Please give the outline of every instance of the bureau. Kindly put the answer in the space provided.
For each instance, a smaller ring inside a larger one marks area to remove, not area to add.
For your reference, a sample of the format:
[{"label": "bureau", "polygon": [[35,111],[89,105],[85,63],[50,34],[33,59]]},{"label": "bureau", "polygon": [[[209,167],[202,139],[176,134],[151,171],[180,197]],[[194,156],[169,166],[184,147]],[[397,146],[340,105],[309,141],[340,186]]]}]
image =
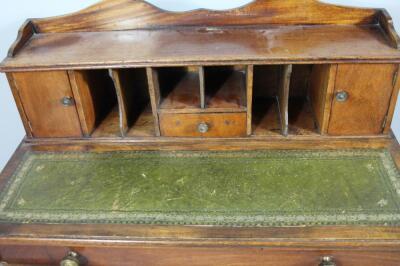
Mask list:
[{"label": "bureau", "polygon": [[105,0],[79,12],[59,17],[26,20],[0,68],[6,75],[27,134],[1,175],[0,184],[0,256],[4,265],[322,265],[400,265],[400,201],[399,146],[390,129],[399,89],[400,39],[394,29],[390,15],[384,9],[364,9],[330,5],[311,0],[258,0],[239,8],[221,11],[203,9],[185,12],[168,12],[140,0]]}]

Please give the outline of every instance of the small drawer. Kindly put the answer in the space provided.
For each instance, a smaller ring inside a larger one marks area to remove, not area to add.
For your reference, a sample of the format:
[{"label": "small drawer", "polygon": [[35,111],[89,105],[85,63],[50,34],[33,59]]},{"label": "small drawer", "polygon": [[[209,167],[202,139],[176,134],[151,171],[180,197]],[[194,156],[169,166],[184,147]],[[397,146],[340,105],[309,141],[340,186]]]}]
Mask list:
[{"label": "small drawer", "polygon": [[247,117],[246,113],[221,113],[189,114],[176,114],[166,113],[164,114],[160,114],[160,121],[161,135],[169,137],[241,137],[246,136],[246,121]]}]

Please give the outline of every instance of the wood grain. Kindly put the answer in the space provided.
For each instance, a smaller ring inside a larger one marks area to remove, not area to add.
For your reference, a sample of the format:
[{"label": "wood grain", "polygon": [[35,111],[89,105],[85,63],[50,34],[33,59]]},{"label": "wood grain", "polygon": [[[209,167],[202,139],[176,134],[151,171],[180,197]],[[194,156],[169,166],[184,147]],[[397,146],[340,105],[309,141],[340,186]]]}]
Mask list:
[{"label": "wood grain", "polygon": [[62,71],[58,72],[30,72],[14,73],[12,76],[14,80],[28,120],[32,130],[33,137],[82,137],[82,132],[78,115],[75,105],[71,106],[65,106],[61,103],[62,97],[73,97],[73,96],[67,72]]},{"label": "wood grain", "polygon": [[393,89],[386,119],[385,123],[385,127],[383,131],[384,134],[389,134],[391,130],[392,121],[393,119],[399,93],[400,89],[400,65],[397,66],[397,71],[394,76],[393,79]]},{"label": "wood grain", "polygon": [[204,31],[200,29],[171,29],[104,32],[41,34],[36,34],[15,57],[6,59],[1,66],[0,71],[20,71],[30,69],[60,69],[111,68],[151,66],[226,65],[266,64],[307,63],[324,63],[356,61],[400,62],[400,51],[389,46],[381,28],[376,25],[363,26],[345,25],[326,25],[322,26],[269,26],[254,29],[232,28]]},{"label": "wood grain", "polygon": [[120,120],[119,109],[118,105],[115,105],[96,127],[94,131],[91,136],[93,138],[121,138]]},{"label": "wood grain", "polygon": [[253,132],[252,132],[254,136],[274,136],[281,135],[282,130],[281,125],[279,109],[278,101],[276,97],[269,98],[256,98],[253,103],[252,126]]},{"label": "wood grain", "polygon": [[129,103],[126,94],[126,89],[122,87],[120,78],[119,73],[117,70],[110,70],[110,76],[112,77],[116,91],[117,99],[118,99],[119,121],[119,126],[121,133],[121,137],[125,137],[129,129],[128,120],[128,113]]},{"label": "wood grain", "polygon": [[189,265],[198,266],[213,265],[217,266],[222,265],[232,266],[236,265],[263,266],[295,266],[318,265],[321,261],[323,256],[332,256],[338,265],[360,265],[370,266],[381,265],[394,266],[398,265],[400,261],[400,254],[394,250],[383,251],[379,249],[375,251],[335,249],[315,249],[303,250],[299,248],[287,249],[289,248],[274,249],[266,248],[262,246],[250,248],[246,247],[210,247],[206,248],[190,247],[135,246],[130,248],[111,248],[101,247],[97,248],[77,247],[72,248],[44,246],[40,247],[30,246],[0,246],[0,251],[3,255],[3,260],[13,263],[21,263],[53,265],[57,265],[70,249],[80,254],[89,264],[94,266],[101,265],[119,266],[126,265],[149,265],[184,266]]},{"label": "wood grain", "polygon": [[239,65],[237,68],[230,66],[224,67],[205,67],[205,96],[206,108],[229,108],[238,111],[244,111],[246,108],[246,80],[245,69]]},{"label": "wood grain", "polygon": [[177,138],[169,137],[152,137],[130,138],[123,139],[118,137],[85,139],[26,139],[27,143],[40,150],[52,150],[56,151],[64,149],[70,151],[92,151],[97,152],[121,150],[121,151],[148,150],[166,150],[170,151],[179,150],[210,150],[215,151],[266,150],[275,149],[282,150],[325,149],[329,150],[346,149],[356,149],[365,148],[374,149],[385,148],[391,143],[391,139],[389,135],[367,136],[350,136],[346,137],[311,135],[289,135],[287,138],[279,134],[262,134],[249,137],[225,138],[204,138],[182,137]]},{"label": "wood grain", "polygon": [[223,11],[215,11],[202,9],[186,12],[166,12],[146,2],[138,0],[110,0],[101,2],[74,14],[53,18],[33,20],[39,32],[51,32],[94,31],[123,30],[180,26],[202,26],[206,27],[217,26],[264,25],[281,24],[285,25],[296,24],[312,25],[319,24],[369,24],[374,23],[377,10],[344,7],[326,4],[313,0],[256,0],[249,4],[239,8]]},{"label": "wood grain", "polygon": [[252,122],[253,102],[253,89],[254,71],[254,67],[253,65],[249,65],[246,69],[246,97],[247,105],[246,103],[247,113],[247,135],[251,135],[252,133]]},{"label": "wood grain", "polygon": [[393,20],[389,13],[384,9],[380,9],[377,15],[378,21],[380,25],[384,31],[392,47],[397,48],[395,49],[400,49],[400,38],[396,32],[394,26]]},{"label": "wood grain", "polygon": [[196,108],[199,109],[201,105],[199,71],[198,67],[186,67],[182,68],[161,68],[157,69],[159,86],[161,98],[160,101],[160,112],[164,109],[192,109]]},{"label": "wood grain", "polygon": [[12,57],[16,55],[31,38],[37,32],[35,28],[33,21],[29,19],[24,22],[24,23],[20,28],[18,32],[17,38],[16,40],[9,49],[8,52],[8,57]]},{"label": "wood grain", "polygon": [[[246,136],[247,115],[244,111],[243,113],[235,113],[203,114],[160,114],[160,119],[161,135],[169,137],[241,137]],[[198,130],[199,123],[206,123],[210,129],[206,132],[201,134]]]},{"label": "wood grain", "polygon": [[7,72],[6,76],[15,102],[22,121],[26,134],[26,136],[30,138],[33,137],[32,130],[30,123],[26,115],[21,98],[18,91],[17,84],[16,84],[12,74]]},{"label": "wood grain", "polygon": [[[72,89],[75,99],[79,117],[83,131],[85,136],[88,137],[96,130],[96,136],[102,135],[101,131],[106,128],[106,125],[111,126],[112,124],[105,118],[108,118],[111,111],[118,104],[117,101],[116,90],[108,71],[109,70],[80,70],[68,71],[69,76]],[[107,132],[114,131],[114,129],[108,128]],[[105,132],[104,135],[108,136],[111,134]],[[95,129],[100,126],[100,130]],[[106,119],[105,123],[102,122]]]},{"label": "wood grain", "polygon": [[160,130],[158,111],[160,103],[160,90],[157,71],[153,68],[152,68],[147,67],[146,70],[148,80],[149,92],[150,99],[153,116],[154,120],[155,130],[156,137],[161,135]]},{"label": "wood grain", "polygon": [[338,102],[334,98],[331,113],[328,133],[331,135],[362,135],[381,134],[383,131],[384,123],[388,110],[388,108],[393,89],[393,79],[394,75],[397,70],[397,65],[390,65],[370,64],[366,65],[350,64],[345,65],[339,65],[336,79],[335,94],[342,91],[348,92],[350,98],[345,102]]}]

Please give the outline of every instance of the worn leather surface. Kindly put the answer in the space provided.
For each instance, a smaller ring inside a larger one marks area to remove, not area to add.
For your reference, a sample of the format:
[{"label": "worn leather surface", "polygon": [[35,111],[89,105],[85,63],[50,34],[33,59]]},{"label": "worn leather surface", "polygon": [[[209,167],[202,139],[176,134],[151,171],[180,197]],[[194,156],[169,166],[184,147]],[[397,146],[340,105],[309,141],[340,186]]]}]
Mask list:
[{"label": "worn leather surface", "polygon": [[313,151],[219,152],[122,152],[100,153],[28,153],[0,196],[0,218],[3,222],[46,223],[92,223],[181,224],[253,226],[328,225],[366,224],[383,225],[400,224],[400,184],[399,173],[387,151],[360,150],[356,151]]}]

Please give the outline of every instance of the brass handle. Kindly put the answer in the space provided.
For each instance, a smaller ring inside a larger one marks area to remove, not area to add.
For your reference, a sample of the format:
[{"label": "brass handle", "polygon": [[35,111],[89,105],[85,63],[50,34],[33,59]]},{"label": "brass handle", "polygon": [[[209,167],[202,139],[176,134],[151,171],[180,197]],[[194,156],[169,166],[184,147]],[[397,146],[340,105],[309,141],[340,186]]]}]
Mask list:
[{"label": "brass handle", "polygon": [[337,93],[336,94],[336,100],[339,102],[346,102],[348,100],[349,96],[349,95],[346,91],[342,91]]},{"label": "brass handle", "polygon": [[200,123],[198,126],[198,132],[201,133],[207,133],[209,129],[209,126],[205,123]]},{"label": "brass handle", "polygon": [[63,97],[61,100],[61,103],[66,107],[73,106],[75,103],[74,99],[71,97],[65,96],[67,97]]},{"label": "brass handle", "polygon": [[336,262],[335,264],[333,257],[329,256],[324,256],[322,259],[321,264],[320,262],[319,266],[336,266]]},{"label": "brass handle", "polygon": [[71,252],[68,252],[67,256],[63,258],[64,259],[60,262],[60,266],[79,266],[84,264],[81,264],[81,258],[79,254],[75,252],[69,251]]}]

